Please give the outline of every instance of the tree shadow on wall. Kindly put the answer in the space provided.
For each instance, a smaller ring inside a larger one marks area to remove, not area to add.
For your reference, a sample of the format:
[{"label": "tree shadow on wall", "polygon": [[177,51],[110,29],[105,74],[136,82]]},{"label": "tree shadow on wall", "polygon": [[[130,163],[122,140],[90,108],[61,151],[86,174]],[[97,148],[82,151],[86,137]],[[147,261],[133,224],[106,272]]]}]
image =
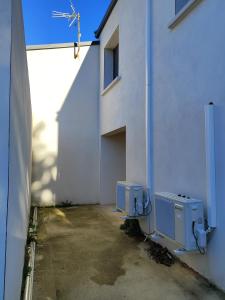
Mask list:
[{"label": "tree shadow on wall", "polygon": [[51,206],[55,205],[55,185],[57,168],[56,165],[56,156],[52,153],[49,152],[46,146],[42,141],[42,135],[46,127],[45,123],[42,121],[37,124],[33,129],[32,164],[32,204],[40,206]]}]

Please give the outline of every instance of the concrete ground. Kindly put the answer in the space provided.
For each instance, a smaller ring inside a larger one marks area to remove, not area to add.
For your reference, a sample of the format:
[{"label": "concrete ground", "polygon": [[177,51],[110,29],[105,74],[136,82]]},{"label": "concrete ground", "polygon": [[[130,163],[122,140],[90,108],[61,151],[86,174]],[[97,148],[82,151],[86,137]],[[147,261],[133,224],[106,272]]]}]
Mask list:
[{"label": "concrete ground", "polygon": [[82,206],[75,208],[47,208],[39,210],[38,246],[37,245],[33,300],[126,300],[168,300],[199,299],[210,300],[225,299],[223,294],[209,286],[205,280],[178,263],[169,268],[165,266],[157,264],[148,257],[145,249],[148,245],[141,240],[128,237],[119,228],[121,221],[118,213],[113,213],[111,207],[91,206]]}]

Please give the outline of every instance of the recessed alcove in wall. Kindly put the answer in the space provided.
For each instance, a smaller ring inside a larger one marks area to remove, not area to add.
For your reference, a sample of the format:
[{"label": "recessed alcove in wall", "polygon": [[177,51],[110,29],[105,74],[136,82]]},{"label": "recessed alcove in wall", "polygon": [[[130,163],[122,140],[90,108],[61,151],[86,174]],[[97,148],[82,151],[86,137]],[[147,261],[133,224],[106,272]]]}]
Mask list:
[{"label": "recessed alcove in wall", "polygon": [[116,199],[116,181],[122,181],[126,180],[126,128],[124,127],[109,133],[105,135],[101,136],[101,164],[100,168],[101,172],[100,179],[100,200],[101,204],[111,204],[115,203]]}]

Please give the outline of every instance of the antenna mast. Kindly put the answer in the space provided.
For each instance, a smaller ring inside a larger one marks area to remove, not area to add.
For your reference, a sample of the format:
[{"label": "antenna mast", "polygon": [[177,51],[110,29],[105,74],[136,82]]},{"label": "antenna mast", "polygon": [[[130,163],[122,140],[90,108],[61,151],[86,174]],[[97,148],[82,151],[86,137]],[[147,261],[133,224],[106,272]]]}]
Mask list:
[{"label": "antenna mast", "polygon": [[[71,25],[77,25],[77,44],[75,41],[74,46],[74,57],[75,59],[79,57],[80,48],[81,40],[81,33],[80,18],[80,14],[79,12],[77,13],[73,3],[72,0],[70,0],[70,6],[72,10],[72,13],[67,13],[63,12],[55,11],[52,12],[52,17],[57,18],[64,18],[68,19],[69,23],[69,28],[73,26]],[[78,49],[76,50],[76,45]]]}]

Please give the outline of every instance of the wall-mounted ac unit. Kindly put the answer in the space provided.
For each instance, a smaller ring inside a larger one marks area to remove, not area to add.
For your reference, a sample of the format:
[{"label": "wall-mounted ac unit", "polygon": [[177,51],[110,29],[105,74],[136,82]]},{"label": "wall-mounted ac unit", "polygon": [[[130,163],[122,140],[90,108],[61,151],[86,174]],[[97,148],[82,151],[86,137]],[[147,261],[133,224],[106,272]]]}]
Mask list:
[{"label": "wall-mounted ac unit", "polygon": [[206,235],[204,229],[203,205],[203,201],[180,196],[174,194],[168,193],[155,193],[155,206],[156,228],[156,232],[163,236],[168,238],[176,242],[179,246],[188,251],[195,250],[206,246]]},{"label": "wall-mounted ac unit", "polygon": [[116,209],[127,213],[128,217],[139,217],[144,215],[145,211],[146,204],[146,200],[144,194],[144,190],[143,186],[138,184],[126,182],[127,181],[119,181],[118,183],[117,181],[116,194]]}]

